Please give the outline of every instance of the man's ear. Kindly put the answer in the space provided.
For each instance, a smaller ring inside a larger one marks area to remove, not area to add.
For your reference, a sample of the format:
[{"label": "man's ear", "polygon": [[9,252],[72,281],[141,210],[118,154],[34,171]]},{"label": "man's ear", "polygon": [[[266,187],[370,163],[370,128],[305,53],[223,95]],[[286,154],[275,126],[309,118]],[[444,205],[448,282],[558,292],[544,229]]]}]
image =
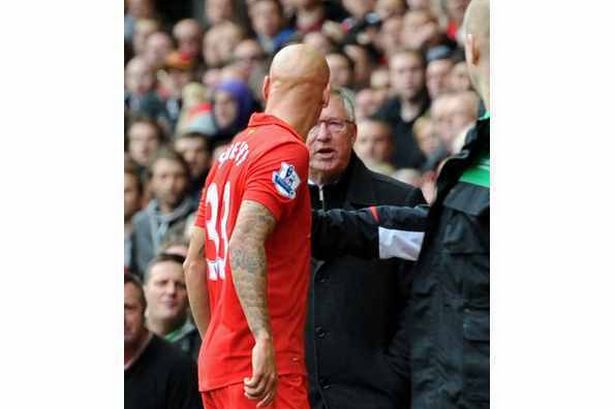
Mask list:
[{"label": "man's ear", "polygon": [[465,40],[465,52],[466,62],[476,67],[480,58],[480,51],[478,48],[475,36],[472,34],[467,34]]},{"label": "man's ear", "polygon": [[263,100],[266,102],[268,98],[270,86],[270,78],[268,74],[264,79],[261,91],[262,92]]}]

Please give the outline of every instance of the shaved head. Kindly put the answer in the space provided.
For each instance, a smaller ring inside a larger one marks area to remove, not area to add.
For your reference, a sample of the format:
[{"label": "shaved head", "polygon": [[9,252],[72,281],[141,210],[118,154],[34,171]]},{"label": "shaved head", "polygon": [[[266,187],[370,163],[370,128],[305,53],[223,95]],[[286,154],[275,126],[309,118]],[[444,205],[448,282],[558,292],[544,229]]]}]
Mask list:
[{"label": "shaved head", "polygon": [[270,74],[271,80],[274,85],[278,83],[285,86],[294,86],[306,83],[327,84],[329,77],[329,69],[323,54],[313,47],[306,44],[296,44],[285,47],[276,54],[271,63]]},{"label": "shaved head", "polygon": [[472,84],[479,94],[487,109],[489,109],[490,103],[490,5],[489,0],[472,0],[467,8],[464,19],[465,39],[465,52],[468,71]]},{"label": "shaved head", "polygon": [[263,93],[266,104],[265,112],[273,114],[284,120],[295,128],[300,135],[306,137],[309,130],[316,122],[320,114],[321,109],[328,103],[329,93],[329,69],[324,55],[312,46],[305,44],[294,44],[283,48],[275,55],[272,61],[269,74],[265,79],[263,86]]},{"label": "shaved head", "polygon": [[466,35],[471,34],[475,36],[480,41],[481,51],[489,55],[490,47],[489,41],[490,33],[490,5],[489,0],[472,0],[468,7],[465,14],[465,31]]}]

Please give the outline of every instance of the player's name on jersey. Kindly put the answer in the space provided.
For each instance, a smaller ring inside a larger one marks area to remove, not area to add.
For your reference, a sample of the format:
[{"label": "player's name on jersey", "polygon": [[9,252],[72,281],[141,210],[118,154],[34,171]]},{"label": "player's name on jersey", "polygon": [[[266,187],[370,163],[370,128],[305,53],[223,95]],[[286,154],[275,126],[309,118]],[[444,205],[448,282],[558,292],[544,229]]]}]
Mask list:
[{"label": "player's name on jersey", "polygon": [[237,167],[246,160],[249,153],[249,145],[244,141],[239,142],[235,142],[221,154],[218,160],[221,166],[228,160],[234,160]]}]

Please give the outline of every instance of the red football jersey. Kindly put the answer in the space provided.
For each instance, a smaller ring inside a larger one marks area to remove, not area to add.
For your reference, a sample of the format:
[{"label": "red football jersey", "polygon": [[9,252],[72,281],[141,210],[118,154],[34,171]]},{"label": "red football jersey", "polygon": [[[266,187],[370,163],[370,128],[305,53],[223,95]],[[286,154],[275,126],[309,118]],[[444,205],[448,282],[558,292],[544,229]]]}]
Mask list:
[{"label": "red football jersey", "polygon": [[199,356],[199,386],[202,391],[214,389],[242,381],[252,373],[251,356],[254,341],[233,284],[228,251],[228,243],[232,235],[242,200],[256,201],[267,207],[276,218],[277,224],[266,243],[268,285],[267,294],[278,373],[283,374],[297,373],[304,374],[304,326],[309,278],[311,210],[307,181],[309,161],[308,149],[298,134],[288,124],[273,116],[260,113],[252,115],[247,129],[236,136],[229,147],[214,164],[207,178],[195,224],[205,230],[205,256],[208,267],[208,285],[211,319]]}]

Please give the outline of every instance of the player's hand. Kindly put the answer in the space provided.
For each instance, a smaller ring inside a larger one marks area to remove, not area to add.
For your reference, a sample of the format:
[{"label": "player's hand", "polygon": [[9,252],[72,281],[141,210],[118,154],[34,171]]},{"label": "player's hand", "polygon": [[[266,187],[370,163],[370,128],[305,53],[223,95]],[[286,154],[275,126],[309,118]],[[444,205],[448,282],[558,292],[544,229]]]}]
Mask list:
[{"label": "player's hand", "polygon": [[244,378],[244,392],[246,397],[253,400],[259,400],[257,407],[267,406],[273,401],[276,392],[278,379],[273,342],[270,337],[258,338],[255,345],[252,350],[252,378]]}]

